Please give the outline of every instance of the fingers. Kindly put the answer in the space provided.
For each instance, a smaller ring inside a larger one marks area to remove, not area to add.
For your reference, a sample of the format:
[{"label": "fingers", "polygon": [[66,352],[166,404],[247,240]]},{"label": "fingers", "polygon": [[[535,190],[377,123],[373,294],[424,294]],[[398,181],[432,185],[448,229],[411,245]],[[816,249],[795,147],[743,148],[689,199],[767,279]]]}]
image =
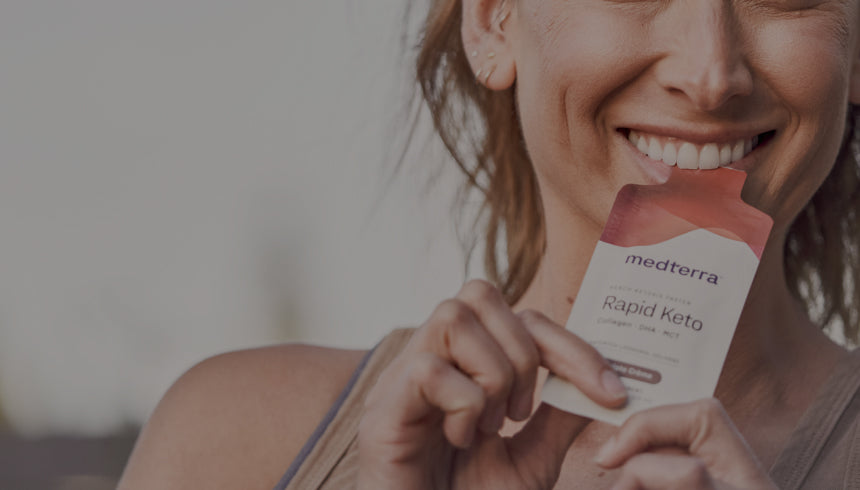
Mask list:
[{"label": "fingers", "polygon": [[628,458],[651,447],[672,446],[686,448],[692,454],[707,453],[708,448],[718,447],[733,453],[747,454],[751,452],[716,399],[706,399],[688,403],[664,406],[643,411],[633,415],[622,425],[617,433],[603,446],[598,454],[599,463],[607,467],[615,467]]},{"label": "fingers", "polygon": [[528,331],[523,326],[522,320],[514,314],[496,288],[484,281],[469,281],[457,296],[471,306],[480,323],[488,330],[509,361],[513,375],[506,413],[512,420],[525,420],[532,413],[533,397],[540,359],[538,350]]},{"label": "fingers", "polygon": [[636,490],[649,489],[672,490],[711,490],[717,488],[709,473],[705,464],[697,458],[688,456],[663,454],[645,453],[633,457],[625,465],[621,474],[611,490]]},{"label": "fingers", "polygon": [[609,408],[621,407],[626,401],[626,390],[617,375],[608,363],[595,348],[571,332],[553,322],[539,312],[529,310],[519,313],[538,347],[542,364],[552,372],[573,384],[594,401]]},{"label": "fingers", "polygon": [[[476,432],[475,424],[484,408],[485,397],[480,387],[473,382],[461,372],[435,356],[424,353],[417,357],[408,375],[411,386],[418,391],[417,396],[411,397],[413,402],[424,402],[440,409],[445,413],[443,431],[447,439],[454,445],[461,448],[469,447]],[[404,406],[403,414],[415,413],[414,407]]]},{"label": "fingers", "polygon": [[[614,371],[596,349],[569,331],[553,322],[538,312],[527,310],[518,315],[531,334],[538,349],[542,364],[551,371],[573,383],[588,396],[597,402],[609,407],[622,405],[626,399],[626,391]],[[537,488],[547,488],[557,477],[568,449],[590,420],[553,407],[547,404],[542,404],[525,427],[510,440],[509,448],[515,461],[521,461],[520,473],[527,477],[531,474]]]},{"label": "fingers", "polygon": [[[488,396],[486,417],[480,426],[486,431],[496,431],[503,421],[505,412],[513,420],[524,420],[530,415],[533,403],[539,363],[572,382],[598,403],[610,407],[621,406],[626,399],[626,391],[614,371],[607,362],[594,348],[571,332],[556,324],[538,312],[528,311],[515,315],[496,288],[484,281],[471,281],[462,288],[456,299],[458,308],[468,307],[478,321],[474,326],[485,329],[505,357],[492,356],[496,366],[492,374],[478,363],[462,364],[464,357],[476,354],[475,345],[453,342],[447,343],[454,358],[468,374],[481,375],[485,379],[475,376],[477,382],[483,386]],[[509,364],[512,377],[507,384],[493,374],[503,374],[505,360]],[[501,402],[507,396],[507,404]],[[459,312],[467,317],[468,312]]]},{"label": "fingers", "polygon": [[747,488],[772,488],[766,473],[750,448],[716,399],[705,399],[688,403],[659,407],[634,414],[622,425],[617,433],[607,441],[599,451],[595,461],[603,467],[614,468],[624,464],[626,469],[634,459],[644,455],[639,453],[662,447],[675,447],[685,449],[693,459],[702,463],[713,477],[721,481]]},{"label": "fingers", "polygon": [[365,413],[361,423],[360,436],[366,446],[408,444],[410,438],[419,444],[426,443],[430,433],[428,425],[432,425],[437,417],[441,420],[444,436],[452,445],[462,448],[468,447],[474,438],[479,418],[484,411],[486,399],[483,389],[469,377],[445,360],[429,352],[408,353],[409,362],[393,362],[365,398]]},{"label": "fingers", "polygon": [[[485,281],[469,281],[456,297],[440,304],[398,357],[383,373],[367,399],[367,427],[382,427],[394,431],[423,424],[424,430],[429,430],[428,418],[437,417],[449,442],[459,447],[467,446],[476,430],[496,435],[507,416],[515,420],[525,420],[531,415],[538,369],[542,364],[574,383],[599,403],[615,407],[625,399],[623,387],[609,365],[590,345],[538,313],[514,314],[500,293]],[[572,418],[571,430],[554,432],[562,445],[569,444],[582,421]]]},{"label": "fingers", "polygon": [[497,431],[501,426],[507,411],[508,401],[514,381],[514,369],[505,352],[491,333],[479,320],[470,305],[458,299],[452,299],[444,302],[437,307],[421,335],[419,342],[427,346],[431,352],[453,365],[480,386],[486,398],[485,409],[479,426],[484,432],[491,433]]}]

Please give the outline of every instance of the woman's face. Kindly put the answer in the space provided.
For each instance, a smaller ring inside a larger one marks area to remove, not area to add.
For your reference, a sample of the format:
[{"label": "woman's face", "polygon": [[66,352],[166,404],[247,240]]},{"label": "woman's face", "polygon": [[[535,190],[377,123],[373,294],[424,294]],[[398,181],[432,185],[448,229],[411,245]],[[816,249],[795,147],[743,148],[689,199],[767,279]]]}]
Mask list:
[{"label": "woman's face", "polygon": [[663,181],[671,167],[662,161],[680,161],[679,166],[704,168],[723,165],[748,171],[744,199],[774,217],[777,229],[784,230],[827,175],[837,155],[844,131],[845,115],[858,52],[858,1],[848,0],[517,0],[503,29],[507,52],[515,66],[517,99],[527,147],[537,172],[550,228],[554,219],[578,218],[602,227],[618,189],[625,184]]}]

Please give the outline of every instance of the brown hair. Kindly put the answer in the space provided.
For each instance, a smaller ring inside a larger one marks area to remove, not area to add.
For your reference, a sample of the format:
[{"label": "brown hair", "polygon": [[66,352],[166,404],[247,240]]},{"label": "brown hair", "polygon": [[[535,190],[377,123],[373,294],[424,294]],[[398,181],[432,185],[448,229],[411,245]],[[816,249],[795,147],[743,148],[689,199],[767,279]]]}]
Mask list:
[{"label": "brown hair", "polygon": [[[522,296],[536,274],[545,246],[545,229],[537,180],[525,147],[516,110],[514,88],[503,91],[492,91],[476,83],[463,47],[460,33],[462,11],[460,0],[433,0],[424,27],[416,63],[416,74],[423,98],[431,114],[435,130],[465,177],[463,192],[478,191],[483,199],[480,216],[486,273],[511,305]],[[812,318],[822,325],[841,329],[848,343],[858,342],[858,289],[854,286],[860,283],[860,258],[857,251],[860,238],[860,172],[853,142],[859,110],[852,106],[849,111],[845,142],[833,170],[790,228],[785,245],[785,267],[788,284],[794,294],[805,302]]]},{"label": "brown hair", "polygon": [[860,163],[858,159],[858,146],[860,107],[850,105],[848,110],[845,137],[834,167],[821,186],[790,226],[785,245],[784,257],[787,282],[793,293],[804,301],[812,318],[836,334],[840,329],[847,343],[853,345],[860,343],[860,317],[857,312],[860,301],[860,241]]}]

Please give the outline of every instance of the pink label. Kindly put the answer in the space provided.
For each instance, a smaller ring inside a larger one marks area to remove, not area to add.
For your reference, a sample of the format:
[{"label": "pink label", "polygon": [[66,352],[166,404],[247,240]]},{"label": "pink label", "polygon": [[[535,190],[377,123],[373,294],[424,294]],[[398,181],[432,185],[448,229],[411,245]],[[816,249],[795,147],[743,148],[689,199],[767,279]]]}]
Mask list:
[{"label": "pink label", "polygon": [[601,238],[597,244],[568,319],[567,328],[591,344],[612,364],[628,391],[628,405],[613,411],[597,405],[570,383],[550,375],[541,397],[548,403],[571,412],[613,424],[620,424],[632,413],[658,405],[685,402],[712,395],[772,224],[771,218],[743,202],[740,195],[746,175],[739,171],[721,169],[704,171],[674,171],[666,183],[654,186],[625,186],[618,195]]},{"label": "pink label", "polygon": [[747,174],[726,167],[713,170],[683,171],[675,170],[665,184],[654,186],[627,185],[619,191],[600,241],[624,247],[659,243],[696,229],[704,229],[723,237],[746,243],[760,260],[773,220],[766,214],[743,202],[740,198],[740,193]]}]

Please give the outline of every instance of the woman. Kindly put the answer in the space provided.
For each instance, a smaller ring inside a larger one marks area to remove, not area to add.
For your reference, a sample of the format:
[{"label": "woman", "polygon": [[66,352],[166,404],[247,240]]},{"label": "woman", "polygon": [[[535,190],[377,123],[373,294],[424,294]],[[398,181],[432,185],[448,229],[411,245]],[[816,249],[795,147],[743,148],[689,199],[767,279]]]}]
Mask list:
[{"label": "woman", "polygon": [[[276,484],[287,461],[297,460],[277,488],[577,488],[860,488],[860,358],[829,340],[820,327],[832,319],[841,322],[848,340],[856,340],[858,321],[854,310],[858,269],[858,167],[849,148],[854,119],[853,104],[860,102],[860,6],[853,0],[698,0],[694,1],[552,0],[438,0],[431,2],[417,72],[439,133],[473,185],[486,195],[489,283],[474,281],[442,303],[417,330],[392,334],[370,354],[305,346],[283,346],[227,354],[205,361],[188,372],[169,390],[142,433],[120,488],[264,488]],[[743,199],[772,216],[775,223],[713,399],[655,409],[635,415],[619,428],[571,415],[534,401],[548,369],[567,379],[607,408],[622,405],[627,397],[614,372],[593,348],[562,327],[618,188],[627,183],[657,183],[669,166],[639,150],[627,140],[632,130],[662,145],[677,142],[748,146],[729,166],[748,172]],[[497,242],[505,243],[505,259],[496,259]],[[806,310],[820,313],[817,325]]]}]

